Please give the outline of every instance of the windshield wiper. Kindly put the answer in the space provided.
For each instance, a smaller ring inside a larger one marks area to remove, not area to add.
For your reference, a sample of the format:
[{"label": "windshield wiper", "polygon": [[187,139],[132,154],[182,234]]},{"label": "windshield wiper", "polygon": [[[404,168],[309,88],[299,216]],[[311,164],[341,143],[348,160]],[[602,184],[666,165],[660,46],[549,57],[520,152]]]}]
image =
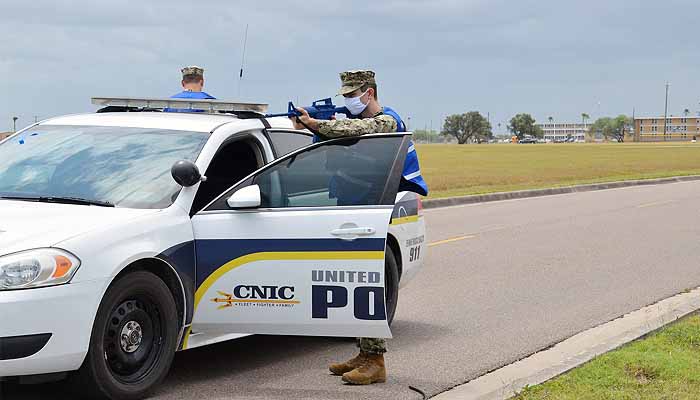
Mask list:
[{"label": "windshield wiper", "polygon": [[38,196],[34,197],[30,196],[0,196],[0,198],[5,199],[28,201],[44,202],[49,203],[75,204],[80,205],[93,205],[105,207],[116,207],[113,203],[97,200],[87,199],[75,197],[47,196]]}]

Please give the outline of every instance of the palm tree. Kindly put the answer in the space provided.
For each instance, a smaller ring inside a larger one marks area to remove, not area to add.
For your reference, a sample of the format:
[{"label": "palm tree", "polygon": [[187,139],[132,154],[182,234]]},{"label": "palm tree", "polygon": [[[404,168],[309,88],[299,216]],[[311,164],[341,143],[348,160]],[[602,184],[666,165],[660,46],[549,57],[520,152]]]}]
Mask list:
[{"label": "palm tree", "polygon": [[581,114],[582,122],[582,128],[584,132],[584,140],[587,133],[586,126],[586,120],[591,118],[590,117],[587,113],[583,113]]},{"label": "palm tree", "polygon": [[686,116],[687,117],[690,113],[690,111],[687,107],[683,112],[684,116]]},{"label": "palm tree", "polygon": [[588,119],[590,119],[590,116],[586,113],[582,113],[581,115],[582,119],[582,123],[584,126],[585,128],[585,121]]}]

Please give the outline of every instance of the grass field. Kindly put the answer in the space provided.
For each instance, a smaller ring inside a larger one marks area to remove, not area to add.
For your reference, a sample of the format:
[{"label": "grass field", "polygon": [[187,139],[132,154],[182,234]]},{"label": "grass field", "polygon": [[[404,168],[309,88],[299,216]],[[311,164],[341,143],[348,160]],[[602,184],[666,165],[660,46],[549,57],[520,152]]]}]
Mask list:
[{"label": "grass field", "polygon": [[667,327],[645,339],[629,344],[615,351],[603,355],[582,366],[543,384],[527,388],[520,393],[514,400],[566,400],[633,399],[637,400],[676,399],[700,399],[700,316],[695,315]]},{"label": "grass field", "polygon": [[700,174],[700,143],[611,143],[607,144],[500,144],[465,145],[423,144],[417,146],[422,172],[429,186],[431,198],[562,186],[611,181]]}]

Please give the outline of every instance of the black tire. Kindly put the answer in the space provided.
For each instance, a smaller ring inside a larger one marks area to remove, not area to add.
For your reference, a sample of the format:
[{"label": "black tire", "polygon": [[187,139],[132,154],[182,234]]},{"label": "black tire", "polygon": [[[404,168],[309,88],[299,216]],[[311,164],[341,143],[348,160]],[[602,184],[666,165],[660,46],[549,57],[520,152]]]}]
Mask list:
[{"label": "black tire", "polygon": [[389,326],[392,324],[395,314],[398,302],[399,286],[399,278],[398,264],[395,256],[392,250],[387,247],[385,254],[385,298],[387,317],[387,321]]},{"label": "black tire", "polygon": [[81,395],[87,394],[91,398],[118,400],[134,400],[144,398],[166,377],[172,362],[177,344],[179,326],[176,305],[172,295],[165,283],[154,274],[144,271],[137,271],[124,276],[112,284],[106,293],[99,307],[92,331],[88,353],[79,371],[73,378],[74,390]]}]

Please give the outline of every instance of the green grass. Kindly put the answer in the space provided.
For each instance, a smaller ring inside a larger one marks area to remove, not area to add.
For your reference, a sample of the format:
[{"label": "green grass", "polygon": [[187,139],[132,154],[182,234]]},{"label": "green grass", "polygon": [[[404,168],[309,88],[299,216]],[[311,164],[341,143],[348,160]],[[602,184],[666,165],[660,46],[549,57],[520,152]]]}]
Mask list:
[{"label": "green grass", "polygon": [[603,355],[578,368],[545,383],[525,389],[512,400],[598,400],[613,399],[618,400],[696,399],[700,399],[700,316],[695,315],[664,328],[646,338],[629,344],[619,349]]},{"label": "green grass", "polygon": [[430,188],[430,198],[575,185],[580,184],[700,174],[700,144],[684,143],[662,143],[559,144],[515,144],[461,145],[425,144],[417,146],[422,172]]}]

